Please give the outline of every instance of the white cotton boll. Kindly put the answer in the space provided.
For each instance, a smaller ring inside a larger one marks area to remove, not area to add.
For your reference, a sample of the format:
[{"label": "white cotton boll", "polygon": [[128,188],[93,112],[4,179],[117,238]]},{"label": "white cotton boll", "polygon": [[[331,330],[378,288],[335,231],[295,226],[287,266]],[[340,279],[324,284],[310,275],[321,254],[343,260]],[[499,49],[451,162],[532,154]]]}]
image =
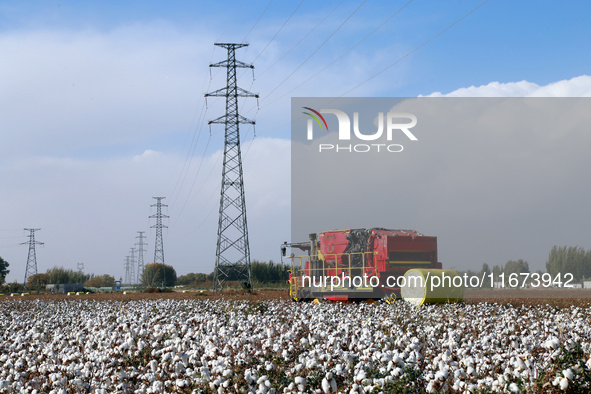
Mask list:
[{"label": "white cotton boll", "polygon": [[571,381],[574,379],[574,375],[571,369],[569,368],[567,369],[562,371],[563,376],[567,379]]},{"label": "white cotton boll", "polygon": [[332,391],[336,393],[337,391],[337,384],[335,379],[333,377],[330,381],[330,383]]},{"label": "white cotton boll", "polygon": [[568,389],[569,383],[568,379],[566,378],[561,378],[559,385],[559,386],[561,390],[565,390]]},{"label": "white cotton boll", "polygon": [[354,380],[357,382],[360,382],[366,379],[366,374],[364,370],[360,370],[356,376]]},{"label": "white cotton boll", "polygon": [[324,393],[329,393],[330,391],[330,384],[326,377],[322,379],[321,386]]},{"label": "white cotton boll", "polygon": [[397,377],[401,376],[402,372],[402,369],[399,367],[397,367],[392,370],[391,374],[393,377]]},{"label": "white cotton boll", "polygon": [[432,393],[436,392],[436,390],[435,381],[429,381],[428,386],[427,384],[426,390],[428,393]]}]

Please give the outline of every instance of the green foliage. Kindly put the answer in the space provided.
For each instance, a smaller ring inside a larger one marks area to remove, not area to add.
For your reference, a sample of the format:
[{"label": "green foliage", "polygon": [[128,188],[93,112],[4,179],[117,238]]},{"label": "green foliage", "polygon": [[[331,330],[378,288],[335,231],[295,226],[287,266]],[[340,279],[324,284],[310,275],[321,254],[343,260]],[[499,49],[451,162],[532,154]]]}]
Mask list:
[{"label": "green foliage", "polygon": [[546,269],[553,277],[560,273],[561,274],[572,273],[575,282],[580,282],[582,279],[591,278],[591,251],[586,251],[580,247],[554,246],[550,251],[548,260],[546,264]]},{"label": "green foliage", "polygon": [[38,273],[40,274],[30,276],[27,280],[27,285],[30,287],[40,286],[44,286],[49,283],[49,276],[48,274]]},{"label": "green foliage", "polygon": [[504,272],[506,277],[511,274],[529,273],[530,271],[528,262],[521,259],[517,260],[518,261],[511,260],[506,263],[504,268],[503,271]]},{"label": "green foliage", "polygon": [[157,287],[161,286],[162,282],[162,277],[163,265],[164,269],[165,285],[167,287],[176,285],[177,279],[177,275],[175,270],[172,266],[164,264],[165,265],[152,263],[145,266],[141,280],[141,284],[144,286],[153,287]]},{"label": "green foliage", "polygon": [[71,269],[66,269],[62,267],[57,267],[57,266],[48,270],[46,274],[48,275],[48,283],[53,284],[84,284],[89,278],[90,280],[90,275],[86,274],[82,272]]},{"label": "green foliage", "polygon": [[[267,262],[262,262],[254,259],[251,263],[251,274],[253,282],[257,283],[285,283],[289,278],[288,266],[271,261]],[[179,277],[177,281],[178,285],[193,287],[198,287],[207,282],[213,282],[215,278],[215,272],[207,274],[201,273],[190,273]],[[229,271],[227,281],[236,281],[240,279],[234,271]]]},{"label": "green foliage", "polygon": [[276,282],[283,283],[289,279],[289,273],[288,271],[289,267],[284,265],[280,263],[274,263],[272,260],[268,262],[261,262],[254,259],[251,264],[251,274],[254,282],[260,282],[265,283]]},{"label": "green foliage", "polygon": [[8,269],[9,263],[6,261],[1,257],[0,258],[0,284],[3,284],[5,280],[6,277],[10,271]]},{"label": "green foliage", "polygon": [[115,286],[115,279],[112,275],[104,274],[106,275],[98,276],[93,276],[84,283],[84,287],[111,287]]},{"label": "green foliage", "polygon": [[200,284],[207,281],[207,275],[203,273],[188,273],[190,274],[183,275],[177,278],[177,285],[188,286],[196,287]]}]

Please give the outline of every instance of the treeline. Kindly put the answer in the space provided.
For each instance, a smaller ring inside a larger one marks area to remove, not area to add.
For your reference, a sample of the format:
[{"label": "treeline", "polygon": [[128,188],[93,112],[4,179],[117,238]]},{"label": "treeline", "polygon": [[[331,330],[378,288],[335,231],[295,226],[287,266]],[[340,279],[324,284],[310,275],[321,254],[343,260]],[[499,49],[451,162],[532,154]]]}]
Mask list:
[{"label": "treeline", "polygon": [[[253,283],[285,283],[289,278],[289,267],[280,263],[276,263],[272,261],[267,262],[263,262],[256,260],[251,261],[251,272]],[[208,274],[200,273],[191,273],[178,277],[177,284],[180,285],[192,287],[199,287],[208,282],[213,282],[216,274],[212,272]],[[232,281],[240,279],[231,272],[228,280]]]},{"label": "treeline", "polygon": [[529,263],[521,259],[517,260],[510,260],[505,263],[505,265],[495,265],[491,268],[487,263],[483,263],[480,271],[469,270],[464,272],[458,272],[462,275],[465,273],[469,277],[476,276],[480,278],[484,277],[484,283],[479,287],[486,288],[494,287],[494,282],[498,280],[501,274],[503,274],[507,277],[512,274],[530,273]]},{"label": "treeline", "polygon": [[547,272],[554,276],[559,273],[563,274],[570,273],[573,275],[574,282],[579,282],[583,280],[591,278],[591,250],[585,251],[582,247],[573,246],[569,247],[565,246],[560,247],[554,246],[550,252],[546,267]]},{"label": "treeline", "polygon": [[[586,250],[577,246],[553,246],[550,252],[546,265],[546,270],[554,279],[559,273],[564,278],[566,274],[572,274],[573,278],[572,283],[580,283],[585,280],[591,280],[591,250]],[[496,265],[490,268],[488,264],[484,263],[479,271],[469,270],[465,272],[469,276],[485,277],[485,287],[491,287],[494,285],[487,279],[492,272],[492,279],[497,280],[501,274],[505,274],[506,279],[510,274],[531,273],[528,262],[520,259],[518,260],[510,260],[504,265]],[[541,274],[544,272],[538,269],[537,273]]]},{"label": "treeline", "polygon": [[86,287],[111,287],[115,285],[115,278],[110,275],[102,275],[86,274],[82,272],[57,266],[50,269],[45,273],[41,273],[31,276],[26,280],[29,287],[43,286],[50,284],[82,284]]}]

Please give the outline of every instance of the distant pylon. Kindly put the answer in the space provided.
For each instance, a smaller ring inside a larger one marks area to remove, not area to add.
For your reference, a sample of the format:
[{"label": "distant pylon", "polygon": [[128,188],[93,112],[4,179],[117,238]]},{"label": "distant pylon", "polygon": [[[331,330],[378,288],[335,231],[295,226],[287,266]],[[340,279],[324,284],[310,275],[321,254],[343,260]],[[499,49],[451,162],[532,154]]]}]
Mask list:
[{"label": "distant pylon", "polygon": [[131,280],[130,284],[136,284],[135,265],[135,253],[136,249],[132,247],[130,250],[130,276]]},{"label": "distant pylon", "polygon": [[223,43],[214,44],[227,49],[227,59],[218,63],[213,64],[209,67],[222,67],[227,68],[227,86],[204,96],[226,97],[226,114],[209,122],[209,124],[225,124],[225,141],[219,215],[214,282],[214,288],[216,292],[222,289],[225,282],[229,280],[240,280],[249,290],[252,285],[250,267],[250,256],[246,210],[240,142],[239,124],[255,124],[255,122],[238,114],[238,97],[260,97],[237,86],[236,79],[236,68],[250,68],[254,70],[254,66],[235,60],[235,50],[249,44]]},{"label": "distant pylon", "polygon": [[79,272],[82,273],[83,273],[84,269],[84,263],[77,263],[77,267]]},{"label": "distant pylon", "polygon": [[168,227],[162,224],[162,218],[169,218],[169,216],[162,214],[162,207],[166,207],[168,205],[162,204],[162,200],[166,197],[152,197],[157,200],[156,204],[151,205],[152,207],[156,206],[156,214],[148,217],[156,219],[156,224],[150,227],[156,229],[155,249],[154,258],[154,264],[162,264],[162,281],[161,285],[163,289],[165,286],[165,270],[164,266],[165,262],[164,257],[163,242],[162,229]]},{"label": "distant pylon", "polygon": [[127,285],[131,283],[131,275],[130,260],[130,256],[126,256],[125,258],[125,262],[124,266],[125,270],[125,279],[124,284],[128,284]]},{"label": "distant pylon", "polygon": [[[25,273],[24,282],[24,289],[28,288],[27,281],[29,277],[37,275],[37,266],[35,244],[43,245],[44,243],[35,240],[35,231],[39,231],[39,228],[25,228],[24,230],[29,232],[29,241],[21,243],[21,245],[28,244],[29,246],[27,262]],[[37,286],[39,286],[39,279],[37,276]]]},{"label": "distant pylon", "polygon": [[139,243],[134,244],[138,246],[138,255],[137,264],[138,268],[137,275],[137,283],[142,283],[142,279],[144,270],[144,263],[143,252],[147,250],[143,248],[145,247],[143,246],[147,245],[144,241],[145,237],[143,236],[144,232],[142,231],[138,231],[139,236],[135,237],[139,239]]}]

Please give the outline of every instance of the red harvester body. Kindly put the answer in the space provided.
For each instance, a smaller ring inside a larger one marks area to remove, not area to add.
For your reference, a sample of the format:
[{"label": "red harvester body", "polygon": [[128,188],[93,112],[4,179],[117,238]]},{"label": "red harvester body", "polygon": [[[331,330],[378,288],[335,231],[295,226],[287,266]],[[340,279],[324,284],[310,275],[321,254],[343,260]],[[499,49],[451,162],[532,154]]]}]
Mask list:
[{"label": "red harvester body", "polygon": [[292,268],[290,280],[290,296],[295,300],[328,299],[332,300],[375,299],[400,295],[397,279],[413,268],[442,268],[442,264],[437,259],[437,238],[433,236],[425,236],[413,230],[390,230],[378,228],[331,231],[310,234],[310,242],[286,244],[282,246],[283,253],[288,246],[307,251],[307,254],[297,256],[293,254],[289,257],[292,261]]}]

